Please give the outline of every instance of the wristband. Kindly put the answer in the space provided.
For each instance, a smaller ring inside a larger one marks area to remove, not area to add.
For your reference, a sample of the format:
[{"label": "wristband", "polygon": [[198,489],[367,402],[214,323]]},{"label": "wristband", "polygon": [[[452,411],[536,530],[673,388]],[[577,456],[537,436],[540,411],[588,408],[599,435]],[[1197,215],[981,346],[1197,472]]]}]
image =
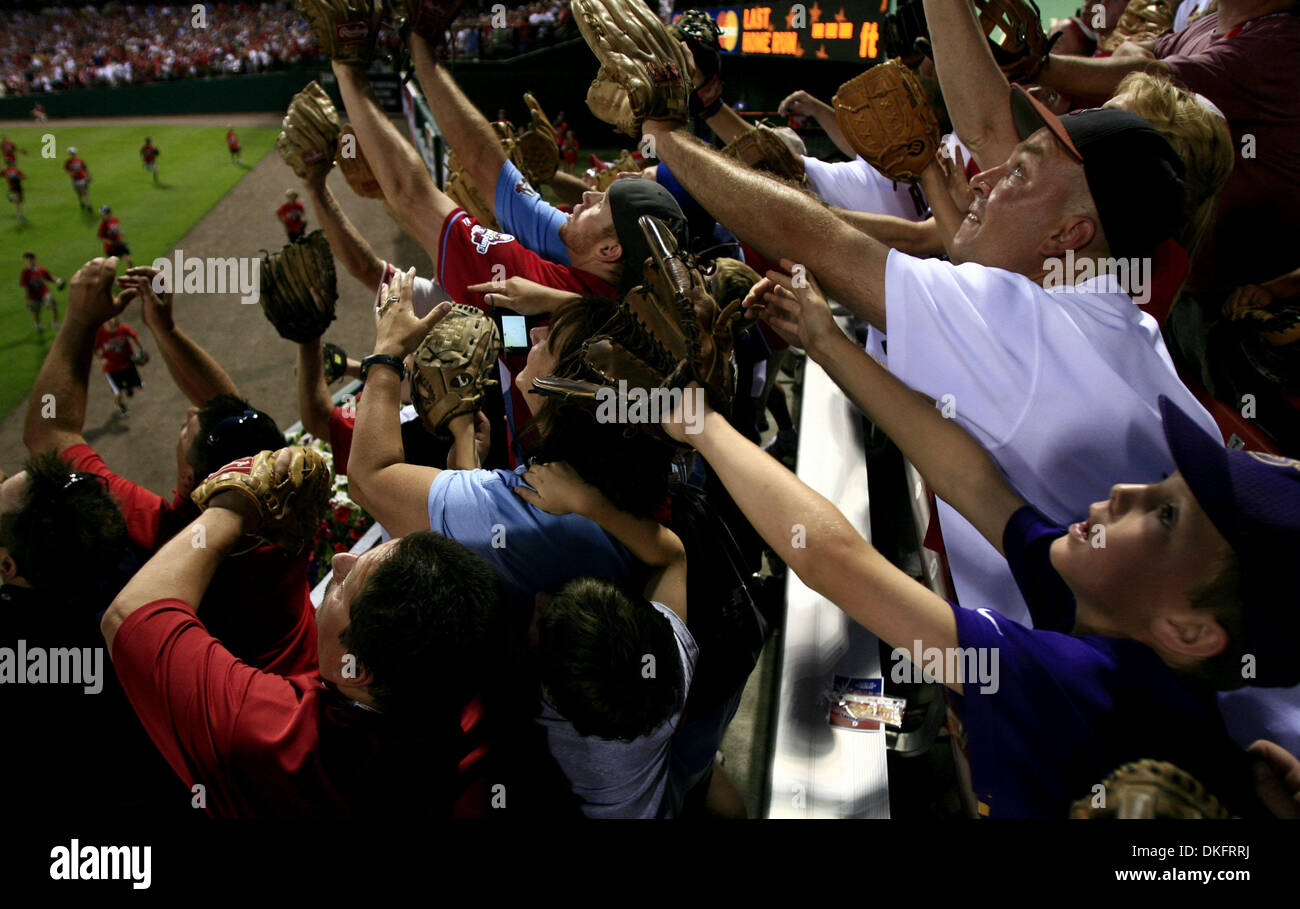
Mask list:
[{"label": "wristband", "polygon": [[405,368],[402,358],[387,354],[372,354],[362,359],[360,367],[360,379],[364,383],[366,379],[370,366],[376,364],[391,367],[397,372],[399,379],[405,378]]}]

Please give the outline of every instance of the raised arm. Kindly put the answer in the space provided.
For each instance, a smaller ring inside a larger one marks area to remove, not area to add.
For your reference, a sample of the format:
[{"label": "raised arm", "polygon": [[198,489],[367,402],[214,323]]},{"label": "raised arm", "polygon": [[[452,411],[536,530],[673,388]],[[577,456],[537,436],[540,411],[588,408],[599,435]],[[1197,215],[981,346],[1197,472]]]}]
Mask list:
[{"label": "raised arm", "polygon": [[363,68],[344,64],[334,61],[332,65],[346,109],[365,156],[387,200],[405,231],[420,243],[433,261],[435,275],[440,265],[439,248],[443,222],[458,206],[437,188],[418,152],[382,110]]},{"label": "raised arm", "polygon": [[317,219],[324,231],[334,258],[366,288],[377,288],[384,276],[384,264],[357,230],[348,217],[344,214],[322,175],[319,179],[303,179],[305,192],[311,203]]},{"label": "raised arm", "polygon": [[1006,160],[1019,141],[1008,100],[1009,83],[997,65],[972,5],[968,0],[924,0],[924,10],[934,51],[934,61],[940,85],[955,132],[978,160],[992,165]]},{"label": "raised arm", "polygon": [[[1001,553],[1005,527],[1012,514],[1025,504],[978,441],[926,397],[904,385],[840,330],[814,278],[808,274],[798,287],[789,275],[770,271],[767,278],[755,285],[746,301],[751,312],[758,312],[786,340],[805,349],[860,410],[891,438],[927,481],[936,495],[959,511]],[[793,269],[794,263],[785,261],[782,268]]]},{"label": "raised arm", "polygon": [[329,440],[329,423],[334,404],[325,380],[321,341],[317,339],[297,345],[297,357],[296,380],[300,419],[306,432],[320,439]]},{"label": "raised arm", "polygon": [[917,257],[929,257],[941,255],[945,250],[942,234],[934,218],[918,222],[895,216],[862,211],[855,211],[833,208],[834,212],[847,223],[885,246]]},{"label": "raised arm", "polygon": [[32,387],[25,418],[23,440],[30,453],[61,452],[85,441],[83,437],[87,391],[96,333],[101,325],[111,317],[120,313],[134,296],[132,291],[124,291],[115,299],[111,292],[118,265],[117,257],[91,259],[74,274],[69,290],[65,317]]},{"label": "raised arm", "polygon": [[[885,330],[884,270],[888,249],[847,223],[811,196],[725,157],[679,129],[662,121],[646,120],[645,133],[655,139],[654,154],[669,165],[675,177],[707,211],[770,259],[792,258],[816,272],[835,299],[879,329]],[[780,217],[754,217],[754,211],[780,213]]]},{"label": "raised arm", "polygon": [[585,482],[569,464],[561,462],[533,466],[524,476],[527,486],[517,486],[514,491],[520,498],[551,514],[580,514],[594,521],[629,550],[634,557],[655,571],[645,590],[646,597],[673,610],[685,622],[687,618],[686,583],[686,554],[682,542],[672,531],[649,518],[639,518],[617,508],[598,490]]},{"label": "raised arm", "polygon": [[[826,598],[893,647],[912,648],[918,640],[923,648],[957,646],[956,622],[952,609],[944,600],[894,566],[873,548],[830,502],[734,429],[723,416],[707,407],[698,433],[687,434],[685,422],[666,428],[677,438],[695,446],[710,464],[755,529],[807,586]],[[948,686],[959,693],[962,686],[953,682]]]},{"label": "raised arm", "polygon": [[[160,270],[147,266],[137,266],[130,269],[118,282],[140,296],[144,322],[151,332],[172,378],[179,389],[193,405],[201,407],[218,394],[239,395],[236,385],[219,363],[175,324],[172,305],[173,295],[158,277]],[[155,284],[163,288],[161,293],[155,291]]]},{"label": "raised arm", "polygon": [[778,108],[779,114],[812,117],[823,129],[839,151],[850,159],[854,159],[858,155],[845,136],[832,107],[803,90],[798,90],[783,99]]},{"label": "raised arm", "polygon": [[[414,531],[428,529],[427,497],[430,486],[441,470],[406,463],[400,423],[400,375],[394,368],[376,364],[368,371],[364,392],[360,395],[348,468],[350,494],[395,537]],[[381,285],[381,308],[376,311],[376,340],[374,352],[404,360],[418,345],[430,328],[450,311],[450,303],[441,303],[423,320],[415,318],[412,308],[413,267],[407,274],[397,273],[392,285]]]},{"label": "raised arm", "polygon": [[488,200],[493,200],[500,171],[507,158],[495,131],[487,119],[467,97],[444,66],[437,62],[426,40],[412,31],[409,43],[419,83],[443,137],[467,168],[473,181]]},{"label": "raised arm", "polygon": [[[1143,71],[1168,78],[1175,77],[1172,68],[1157,59],[1134,55],[1113,56],[1104,58],[1053,55],[1037,77],[1038,83],[1067,95],[1077,104],[1100,105],[1111,97],[1124,77],[1133,72]],[[985,160],[976,153],[977,160]]]}]

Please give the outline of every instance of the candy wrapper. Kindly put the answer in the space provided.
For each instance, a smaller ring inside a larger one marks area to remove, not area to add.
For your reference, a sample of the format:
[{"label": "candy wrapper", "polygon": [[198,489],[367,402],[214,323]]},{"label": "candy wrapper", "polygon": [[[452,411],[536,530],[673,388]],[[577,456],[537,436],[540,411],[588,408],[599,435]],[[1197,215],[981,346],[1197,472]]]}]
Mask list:
[{"label": "candy wrapper", "polygon": [[824,694],[829,702],[828,725],[864,731],[880,730],[883,724],[901,728],[906,701],[902,699],[883,696],[883,678],[855,678],[836,676],[831,689]]}]

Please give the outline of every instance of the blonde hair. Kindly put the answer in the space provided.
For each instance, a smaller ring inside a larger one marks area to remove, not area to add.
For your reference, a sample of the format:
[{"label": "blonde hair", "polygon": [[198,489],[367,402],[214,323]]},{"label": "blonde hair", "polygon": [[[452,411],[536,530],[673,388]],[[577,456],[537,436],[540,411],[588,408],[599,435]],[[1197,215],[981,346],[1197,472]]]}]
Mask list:
[{"label": "blonde hair", "polygon": [[1178,87],[1166,78],[1143,72],[1133,72],[1121,81],[1111,101],[1124,95],[1122,108],[1145,118],[1163,134],[1186,166],[1183,226],[1173,237],[1193,256],[1214,215],[1218,195],[1231,173],[1234,158],[1232,138],[1224,119],[1206,106],[1192,93]]}]

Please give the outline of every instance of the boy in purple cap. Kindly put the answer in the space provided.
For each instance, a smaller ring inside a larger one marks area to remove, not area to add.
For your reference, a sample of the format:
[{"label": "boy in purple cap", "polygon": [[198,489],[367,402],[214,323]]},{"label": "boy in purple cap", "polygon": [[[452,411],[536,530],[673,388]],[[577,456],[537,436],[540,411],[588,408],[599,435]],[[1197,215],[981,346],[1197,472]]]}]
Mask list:
[{"label": "boy in purple cap", "polygon": [[973,789],[983,816],[1064,816],[1072,799],[1090,795],[1095,783],[1126,761],[1148,757],[1174,762],[1198,778],[1237,814],[1258,813],[1245,753],[1228,739],[1214,706],[1213,691],[1245,685],[1294,685],[1300,677],[1291,649],[1300,632],[1300,609],[1275,595],[1288,564],[1280,555],[1300,545],[1300,462],[1228,450],[1163,395],[1159,401],[1165,436],[1178,471],[1155,483],[1113,486],[1109,500],[1092,504],[1086,520],[1066,528],[1050,522],[1015,491],[977,440],[874,362],[863,364],[857,342],[841,333],[815,280],[798,287],[788,280],[757,284],[748,302],[784,337],[835,374],[837,358],[857,364],[843,389],[902,449],[936,491],[962,513],[1008,561],[1038,627],[1028,629],[987,608],[958,609],[896,568],[870,546],[833,505],[741,437],[717,413],[707,412],[699,434],[687,434],[682,423],[664,428],[705,455],[754,526],[803,581],[894,647],[895,661],[922,654],[926,675],[945,684],[968,735]]}]

